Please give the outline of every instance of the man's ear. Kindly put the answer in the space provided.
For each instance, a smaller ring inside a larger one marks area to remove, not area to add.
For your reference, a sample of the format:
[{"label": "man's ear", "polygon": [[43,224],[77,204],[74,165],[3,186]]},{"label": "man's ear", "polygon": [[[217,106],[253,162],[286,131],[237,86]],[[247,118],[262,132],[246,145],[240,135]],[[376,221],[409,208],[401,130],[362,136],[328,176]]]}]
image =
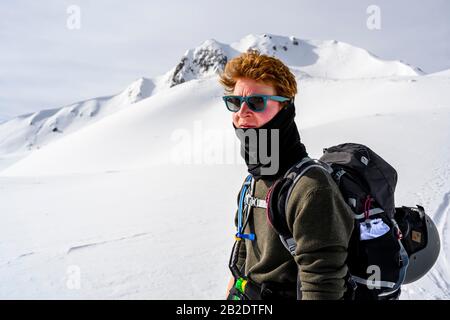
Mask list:
[{"label": "man's ear", "polygon": [[281,106],[280,110],[286,108],[290,105],[294,103],[294,98],[291,99],[287,101],[281,102],[280,101]]}]

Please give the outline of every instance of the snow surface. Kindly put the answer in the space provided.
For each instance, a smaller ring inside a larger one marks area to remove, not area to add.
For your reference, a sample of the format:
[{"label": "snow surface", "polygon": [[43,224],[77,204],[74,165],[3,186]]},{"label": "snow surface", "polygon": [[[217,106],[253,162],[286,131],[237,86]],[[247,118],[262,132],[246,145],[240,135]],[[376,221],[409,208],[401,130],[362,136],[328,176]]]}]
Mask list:
[{"label": "snow surface", "polygon": [[446,69],[446,70],[441,71],[429,74],[428,76],[435,76],[450,77],[450,69]]},{"label": "snow surface", "polygon": [[[231,115],[221,103],[222,89],[216,81],[223,55],[229,58],[252,46],[268,52],[277,46],[276,54],[288,63],[298,78],[300,91],[296,98],[297,124],[303,141],[312,157],[319,157],[324,147],[345,142],[365,143],[397,168],[399,178],[396,194],[396,205],[423,205],[436,222],[441,233],[442,247],[440,258],[430,273],[415,283],[404,287],[402,299],[450,299],[449,237],[450,187],[450,89],[450,76],[423,76],[420,70],[397,61],[384,61],[358,48],[335,41],[315,41],[270,35],[250,35],[228,46],[211,39],[186,53],[183,65],[156,79],[140,80],[119,95],[87,101],[67,107],[19,117],[0,124],[0,293],[0,298],[76,299],[80,298],[125,299],[223,299],[230,274],[227,265],[233,241],[236,196],[246,172],[231,124]],[[72,112],[99,112],[86,120],[73,120]],[[79,271],[80,289],[71,285],[74,268]],[[51,129],[55,121],[62,132],[56,139]],[[42,129],[35,131],[25,129],[33,120]],[[27,148],[28,141],[35,141],[39,148]],[[212,55],[200,48],[214,48]]]}]

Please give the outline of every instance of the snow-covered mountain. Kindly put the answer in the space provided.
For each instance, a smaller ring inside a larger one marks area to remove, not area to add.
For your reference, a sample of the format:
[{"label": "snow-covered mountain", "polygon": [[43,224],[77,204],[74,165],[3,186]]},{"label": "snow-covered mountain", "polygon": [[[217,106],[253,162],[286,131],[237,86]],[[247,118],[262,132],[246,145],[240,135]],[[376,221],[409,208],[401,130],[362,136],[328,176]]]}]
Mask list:
[{"label": "snow-covered mountain", "polygon": [[118,94],[110,96],[90,99],[59,108],[43,110],[34,113],[22,115],[0,124],[0,166],[6,166],[28,154],[30,151],[35,150],[70,133],[74,132],[82,128],[118,111],[127,106],[137,102],[150,96],[155,86],[152,80],[144,78],[140,78],[132,83],[124,90]]},{"label": "snow-covered mountain", "polygon": [[299,75],[337,79],[368,78],[398,76],[413,76],[425,74],[420,68],[413,67],[400,61],[389,61],[383,60],[363,49],[336,40],[326,41],[302,40],[292,36],[288,37],[268,34],[261,35],[248,35],[237,42],[228,45],[212,40],[206,41],[197,48],[188,50],[172,72],[171,85],[175,85],[187,81],[204,77],[222,70],[229,59],[249,49],[255,49],[263,53],[280,58]]},{"label": "snow-covered mountain", "polygon": [[[221,102],[222,89],[217,81],[217,72],[223,68],[223,61],[253,46],[270,53],[274,51],[291,66],[299,82],[296,123],[310,156],[319,157],[323,148],[343,142],[357,142],[369,145],[397,169],[399,178],[396,194],[396,205],[423,205],[438,225],[442,239],[441,256],[432,271],[422,279],[404,288],[402,299],[450,299],[450,241],[448,237],[450,205],[450,132],[448,125],[450,118],[450,76],[423,76],[420,70],[399,62],[383,61],[361,49],[333,41],[308,41],[272,35],[249,36],[228,46],[209,39],[199,47],[188,51],[179,64],[160,77],[146,80],[116,96],[108,97],[89,122],[76,124],[70,114],[70,109],[36,117],[43,129],[40,138],[41,148],[29,150],[27,156],[0,170],[0,298],[58,298],[223,299],[229,276],[227,265],[233,239],[236,196],[246,172],[231,124],[231,116]],[[19,117],[1,131],[0,145],[16,132],[13,123]],[[65,121],[56,122],[61,133],[52,131],[51,120],[59,113]],[[93,110],[87,102],[79,112],[86,115]],[[59,134],[60,139],[44,140],[52,134]],[[79,279],[80,285],[74,288],[72,278]],[[18,150],[11,141],[10,151]],[[23,148],[22,139],[17,138],[16,142]]]},{"label": "snow-covered mountain", "polygon": [[399,61],[387,61],[379,59],[365,50],[342,42],[334,41],[322,41],[302,40],[292,37],[265,34],[263,35],[249,35],[234,43],[228,45],[212,40],[208,40],[196,48],[187,50],[177,65],[166,73],[153,79],[142,78],[135,81],[119,94],[107,97],[95,98],[75,103],[65,107],[46,110],[20,116],[0,124],[0,168],[5,167],[27,155],[30,150],[38,149],[45,145],[132,104],[164,90],[188,81],[206,78],[216,75],[222,71],[227,61],[239,54],[253,48],[263,53],[278,57],[290,66],[293,72],[300,78],[308,77],[338,79],[367,78],[374,78],[394,76],[416,76],[424,73],[418,68],[412,67]]}]

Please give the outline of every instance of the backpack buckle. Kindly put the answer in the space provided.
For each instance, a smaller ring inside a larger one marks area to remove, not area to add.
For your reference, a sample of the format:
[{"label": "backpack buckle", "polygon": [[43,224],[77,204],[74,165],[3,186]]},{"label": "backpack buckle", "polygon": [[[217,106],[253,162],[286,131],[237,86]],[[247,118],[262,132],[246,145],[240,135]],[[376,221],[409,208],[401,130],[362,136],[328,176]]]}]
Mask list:
[{"label": "backpack buckle", "polygon": [[253,207],[255,207],[257,204],[257,199],[253,197],[249,197],[248,199],[247,197],[247,204]]},{"label": "backpack buckle", "polygon": [[267,208],[267,204],[266,200],[261,199],[251,196],[247,194],[245,198],[245,204],[246,204],[252,207],[265,208]]}]

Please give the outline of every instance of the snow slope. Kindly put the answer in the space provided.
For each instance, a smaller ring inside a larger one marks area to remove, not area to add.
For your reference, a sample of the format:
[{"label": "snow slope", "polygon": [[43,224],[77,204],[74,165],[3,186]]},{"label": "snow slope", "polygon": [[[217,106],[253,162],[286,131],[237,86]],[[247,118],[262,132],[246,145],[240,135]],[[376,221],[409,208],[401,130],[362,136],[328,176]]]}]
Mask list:
[{"label": "snow slope", "polygon": [[[231,115],[221,103],[222,90],[217,82],[217,76],[213,73],[190,79],[138,101],[33,151],[29,155],[0,172],[0,298],[24,298],[203,299],[223,299],[229,276],[227,265],[233,239],[236,196],[246,172],[231,124]],[[423,205],[436,222],[442,236],[442,252],[437,264],[427,276],[415,283],[405,287],[401,299],[450,299],[449,237],[450,187],[450,132],[448,125],[450,118],[450,78],[415,75],[329,79],[316,75],[307,77],[299,73],[300,91],[297,97],[297,122],[304,143],[312,156],[319,158],[322,148],[344,142],[357,142],[369,145],[397,169],[399,178],[396,194],[396,205]],[[73,286],[74,275],[81,286]]]},{"label": "snow slope", "polygon": [[441,71],[430,74],[427,76],[434,76],[432,77],[437,76],[446,77],[450,77],[450,69],[446,69],[446,70]]}]

